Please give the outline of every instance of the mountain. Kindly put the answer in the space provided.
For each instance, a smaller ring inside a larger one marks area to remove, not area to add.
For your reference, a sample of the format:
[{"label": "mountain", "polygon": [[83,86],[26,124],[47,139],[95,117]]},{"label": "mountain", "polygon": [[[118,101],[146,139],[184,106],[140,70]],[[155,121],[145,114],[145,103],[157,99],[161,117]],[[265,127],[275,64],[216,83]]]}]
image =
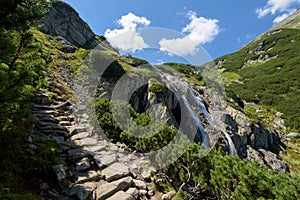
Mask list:
[{"label": "mountain", "polygon": [[[300,93],[300,80],[298,75],[300,72],[300,58],[298,53],[300,49],[298,43],[300,38],[299,21],[300,10],[299,9],[296,13],[282,21],[271,29],[240,49],[234,53],[220,57],[216,61],[226,83],[227,89],[227,94],[230,100],[231,105],[245,113],[252,121],[261,122],[266,126],[274,128],[284,136],[290,134],[292,139],[295,132],[299,132],[300,124],[299,111],[300,113],[300,104],[298,100]],[[287,160],[293,171],[299,172],[299,164],[294,161],[299,159],[298,150],[297,143],[290,142],[288,145],[288,156],[284,156]]]},{"label": "mountain", "polygon": [[[129,56],[122,56],[102,36],[97,36],[72,7],[62,1],[55,1],[49,11],[39,22],[39,26],[30,28],[34,41],[40,48],[35,55],[43,55],[45,66],[40,77],[46,80],[22,103],[28,106],[20,110],[31,112],[23,121],[28,121],[28,126],[16,125],[17,131],[11,129],[12,135],[25,134],[17,137],[20,148],[14,151],[2,145],[0,157],[4,160],[0,166],[4,174],[0,186],[13,189],[7,193],[0,191],[3,198],[29,198],[26,192],[33,193],[32,199],[173,199],[229,199],[283,198],[298,199],[300,192],[298,186],[300,182],[299,175],[291,176],[289,167],[293,159],[288,160],[289,166],[282,160],[281,155],[289,152],[282,140],[286,132],[299,130],[296,120],[298,108],[296,98],[299,91],[297,43],[299,39],[298,29],[286,28],[271,30],[235,53],[218,58],[216,63],[226,84],[228,103],[220,112],[218,98],[207,84],[196,66],[174,63],[152,66],[147,61]],[[1,133],[1,141],[13,141],[11,137]],[[10,178],[14,172],[17,176],[14,181]],[[287,22],[284,26],[295,22],[296,18],[291,22]],[[27,166],[26,171],[22,172],[23,165]]]}]

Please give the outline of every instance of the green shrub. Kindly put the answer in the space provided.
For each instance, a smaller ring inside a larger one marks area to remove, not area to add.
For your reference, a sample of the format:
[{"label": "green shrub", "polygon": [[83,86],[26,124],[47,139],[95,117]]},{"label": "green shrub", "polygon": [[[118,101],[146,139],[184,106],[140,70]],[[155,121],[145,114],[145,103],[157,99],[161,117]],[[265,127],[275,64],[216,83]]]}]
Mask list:
[{"label": "green shrub", "polygon": [[195,198],[200,198],[204,196],[214,196],[220,199],[296,199],[300,199],[300,190],[299,186],[300,182],[300,177],[269,170],[265,167],[261,167],[259,163],[240,159],[239,157],[234,156],[230,156],[223,152],[212,150],[206,155],[200,145],[193,143],[187,150],[185,154],[180,157],[176,162],[162,170],[162,177],[166,174],[169,180],[172,180],[172,184],[174,188],[183,190]]}]

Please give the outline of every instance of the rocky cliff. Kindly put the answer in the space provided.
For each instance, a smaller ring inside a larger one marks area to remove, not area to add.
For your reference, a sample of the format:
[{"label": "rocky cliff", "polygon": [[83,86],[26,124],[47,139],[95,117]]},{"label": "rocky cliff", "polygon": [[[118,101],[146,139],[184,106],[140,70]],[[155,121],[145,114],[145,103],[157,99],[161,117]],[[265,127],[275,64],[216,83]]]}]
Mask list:
[{"label": "rocky cliff", "polygon": [[95,45],[94,37],[95,35],[88,25],[81,19],[79,15],[72,7],[67,4],[60,1],[55,1],[52,5],[51,9],[46,15],[40,22],[40,29],[43,33],[48,34],[54,36],[60,36],[72,44],[80,47],[87,46],[91,46]]},{"label": "rocky cliff", "polygon": [[[146,75],[146,71],[138,67],[135,63],[131,64],[126,63],[126,69],[116,52],[106,52],[101,48],[95,50],[101,58],[99,68],[103,65],[104,72],[98,76],[103,78],[98,80],[93,70],[89,71],[86,66],[78,69],[72,65],[76,60],[77,47],[90,47],[96,44],[94,39],[95,35],[88,26],[70,6],[57,0],[53,5],[49,13],[41,20],[40,30],[54,40],[64,42],[64,49],[53,46],[60,64],[55,67],[60,69],[54,72],[58,74],[48,73],[51,90],[39,94],[34,98],[32,112],[35,119],[35,133],[41,136],[57,141],[61,147],[59,154],[63,164],[52,166],[60,187],[51,189],[47,194],[50,186],[43,182],[41,190],[48,198],[64,198],[87,199],[92,196],[96,199],[166,199],[170,196],[164,196],[152,187],[153,181],[150,176],[151,169],[146,157],[133,155],[129,147],[120,141],[116,144],[107,138],[103,138],[99,132],[99,128],[92,125],[86,113],[86,103],[95,95],[112,99],[112,94],[119,78],[126,73],[130,74],[131,79],[123,84],[124,88],[120,93],[130,94],[129,103],[138,112],[143,112],[148,109],[154,117],[187,133],[189,139],[203,143],[204,148],[221,148],[244,159],[258,160],[260,164],[281,172],[288,172],[288,167],[277,154],[284,151],[278,132],[270,128],[266,128],[263,124],[253,122],[242,112],[228,106],[222,115],[215,116],[212,111],[213,99],[210,95],[209,88],[196,86],[185,79],[178,73],[170,73],[157,67],[151,69],[156,75]],[[144,85],[133,92],[129,86],[136,83],[133,78],[141,75],[145,76]],[[115,61],[110,62],[103,62],[108,54],[114,54]],[[85,48],[85,54],[90,52]],[[218,119],[218,123],[212,123]],[[92,86],[91,83],[98,83]],[[68,93],[72,98],[68,98]]]}]

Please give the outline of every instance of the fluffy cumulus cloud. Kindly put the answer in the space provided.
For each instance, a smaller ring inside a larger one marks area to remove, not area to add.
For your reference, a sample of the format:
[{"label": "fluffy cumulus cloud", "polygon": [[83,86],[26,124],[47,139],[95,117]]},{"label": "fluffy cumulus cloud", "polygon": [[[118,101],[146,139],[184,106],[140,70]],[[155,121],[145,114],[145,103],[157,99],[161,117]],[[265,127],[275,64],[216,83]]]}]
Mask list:
[{"label": "fluffy cumulus cloud", "polygon": [[284,17],[284,16],[286,17],[292,13],[293,13],[294,9],[293,8],[300,5],[300,0],[268,0],[267,4],[262,8],[260,8],[256,9],[256,13],[258,16],[258,18],[261,18],[266,16],[267,15],[271,14],[273,15],[277,13],[284,13],[285,15],[282,14],[276,21],[278,21]]},{"label": "fluffy cumulus cloud", "polygon": [[148,46],[144,41],[140,34],[136,32],[138,26],[146,27],[150,25],[151,22],[146,18],[137,16],[132,13],[128,13],[128,14],[121,17],[117,22],[121,27],[121,29],[115,29],[113,30],[107,29],[104,35],[111,44],[111,45],[120,49],[124,51],[127,51],[134,52],[138,50],[141,50],[148,47]]},{"label": "fluffy cumulus cloud", "polygon": [[190,23],[183,28],[182,32],[187,34],[184,38],[170,39],[168,40],[164,38],[159,42],[160,50],[165,51],[169,53],[178,55],[180,56],[191,55],[195,54],[198,50],[198,46],[205,43],[212,42],[217,35],[219,34],[220,30],[218,23],[219,21],[215,19],[207,19],[203,17],[197,17],[197,13],[190,11],[188,13],[188,18],[190,19]]}]

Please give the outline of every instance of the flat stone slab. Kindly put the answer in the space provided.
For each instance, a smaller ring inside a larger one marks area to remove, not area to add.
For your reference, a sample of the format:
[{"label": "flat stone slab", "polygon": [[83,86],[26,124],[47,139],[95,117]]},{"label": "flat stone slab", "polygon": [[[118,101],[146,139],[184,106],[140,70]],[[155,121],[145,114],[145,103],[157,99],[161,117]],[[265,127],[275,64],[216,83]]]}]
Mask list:
[{"label": "flat stone slab", "polygon": [[70,140],[77,140],[85,138],[90,137],[90,133],[88,132],[81,132],[83,133],[76,134],[71,137]]},{"label": "flat stone slab", "polygon": [[100,182],[95,192],[96,200],[103,200],[108,198],[112,196],[119,191],[127,190],[132,184],[132,178],[130,177],[126,177],[119,180],[109,183],[104,181]]},{"label": "flat stone slab", "polygon": [[108,154],[104,155],[98,155],[94,157],[96,165],[100,168],[102,168],[106,166],[108,166],[115,162],[116,160],[117,159],[115,154]]},{"label": "flat stone slab", "polygon": [[86,150],[94,154],[96,154],[102,151],[105,151],[106,149],[106,147],[101,145],[94,145],[96,146],[85,147],[85,151]]},{"label": "flat stone slab", "polygon": [[109,200],[135,200],[134,197],[129,194],[124,192],[125,191],[120,191],[116,193],[112,196],[106,199]]},{"label": "flat stone slab", "polygon": [[92,170],[91,171],[78,173],[75,174],[76,178],[76,182],[79,183],[81,183],[89,181],[96,181],[100,179],[100,176],[96,171]]},{"label": "flat stone slab", "polygon": [[90,195],[92,194],[93,190],[97,187],[97,183],[85,183],[83,184],[78,184],[73,187],[72,188],[69,193],[69,196],[75,197],[80,200],[86,200],[89,196]]},{"label": "flat stone slab", "polygon": [[61,121],[60,120],[59,125],[64,126],[71,126],[72,125],[70,121]]},{"label": "flat stone slab", "polygon": [[101,173],[105,180],[109,182],[112,181],[113,181],[128,175],[130,174],[129,167],[123,164],[119,163],[113,163],[113,164],[101,171],[103,172]]},{"label": "flat stone slab", "polygon": [[76,148],[78,149],[72,149],[67,152],[68,156],[72,159],[79,159],[85,157],[87,154],[88,153],[81,148]]},{"label": "flat stone slab", "polygon": [[145,182],[140,180],[135,180],[134,178],[133,182],[135,186],[139,189],[141,189],[146,190],[147,188],[147,186]]},{"label": "flat stone slab", "polygon": [[82,132],[87,132],[87,127],[82,127],[84,126],[80,127],[82,126],[70,126],[68,127],[67,127],[71,136],[76,135],[74,134],[78,134]]},{"label": "flat stone slab", "polygon": [[97,144],[98,142],[98,140],[93,138],[84,138],[80,140],[75,140],[74,143],[75,145],[82,146],[93,146]]},{"label": "flat stone slab", "polygon": [[140,194],[139,190],[136,188],[133,187],[129,188],[128,191],[127,189],[125,193],[126,193],[132,196],[136,199],[138,199],[138,198]]}]

